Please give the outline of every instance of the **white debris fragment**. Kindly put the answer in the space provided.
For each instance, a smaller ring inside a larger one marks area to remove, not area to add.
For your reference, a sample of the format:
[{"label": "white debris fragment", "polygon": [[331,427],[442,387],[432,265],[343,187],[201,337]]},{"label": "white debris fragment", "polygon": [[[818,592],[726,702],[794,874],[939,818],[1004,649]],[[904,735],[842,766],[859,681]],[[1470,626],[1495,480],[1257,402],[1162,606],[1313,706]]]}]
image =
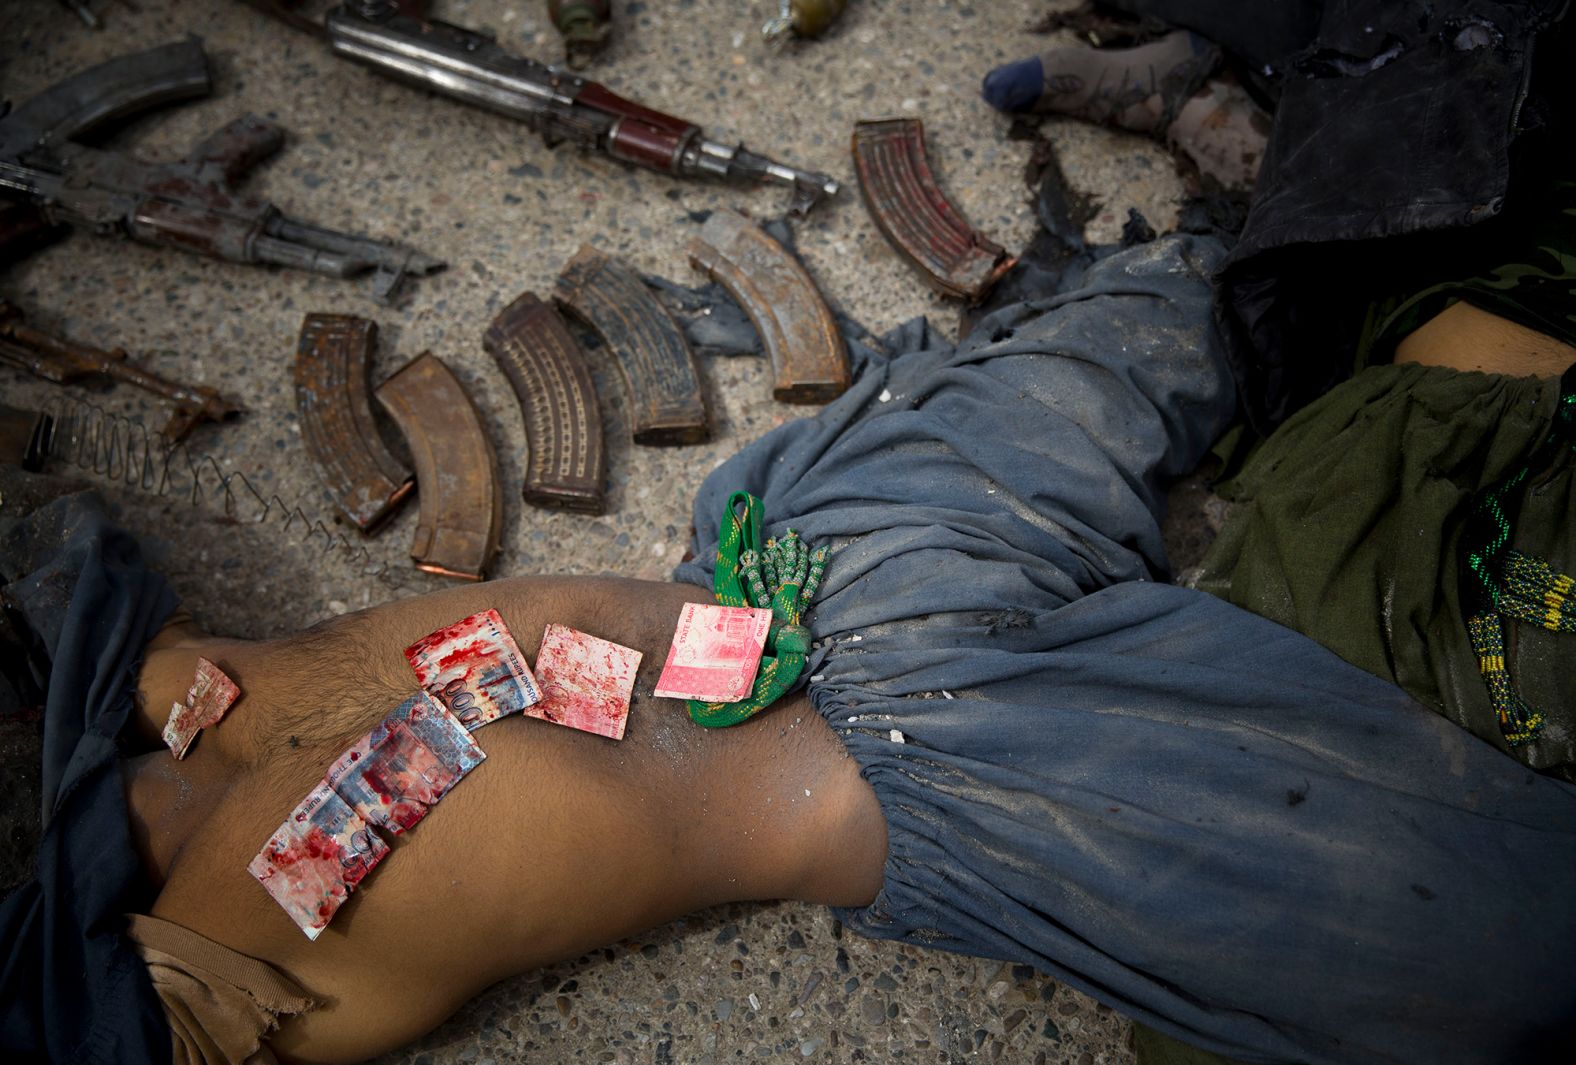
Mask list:
[{"label": "white debris fragment", "polygon": [[811,683],[816,683],[821,682],[826,678],[824,673],[813,674],[809,679]]},{"label": "white debris fragment", "polygon": [[955,698],[952,693],[944,689],[940,691],[944,698],[948,700],[952,700]]},{"label": "white debris fragment", "polygon": [[848,642],[858,642],[862,641],[862,636],[859,634],[853,634],[848,637]]},{"label": "white debris fragment", "polygon": [[756,994],[752,993],[748,996],[748,1000],[752,1009],[758,1012],[760,1009],[760,1003]]},{"label": "white debris fragment", "polygon": [[812,793],[810,789],[804,789],[804,794],[806,797],[810,797]]},{"label": "white debris fragment", "polygon": [[903,732],[897,729],[892,729],[889,733],[889,737],[892,742],[900,744],[906,743],[906,738]]},{"label": "white debris fragment", "polygon": [[884,388],[878,397],[878,401],[883,403],[891,401],[892,396],[890,390]]}]

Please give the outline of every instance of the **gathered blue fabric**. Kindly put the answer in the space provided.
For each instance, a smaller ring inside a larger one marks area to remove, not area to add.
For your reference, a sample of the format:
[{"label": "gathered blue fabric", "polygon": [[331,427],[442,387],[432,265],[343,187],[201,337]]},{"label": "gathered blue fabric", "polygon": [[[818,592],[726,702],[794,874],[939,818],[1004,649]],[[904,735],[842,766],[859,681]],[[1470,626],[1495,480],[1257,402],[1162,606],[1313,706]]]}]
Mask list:
[{"label": "gathered blue fabric", "polygon": [[1192,468],[1234,413],[1231,377],[1212,315],[1209,279],[1223,252],[1211,241],[1178,236],[1105,256],[1070,278],[1059,294],[998,309],[954,347],[914,323],[886,338],[891,356],[860,347],[856,385],[814,417],[781,426],[711,473],[695,500],[696,547],[676,577],[709,587],[716,515],[728,493],[745,489],[762,499],[770,534],[792,528],[833,548],[821,592],[808,619],[817,646],[807,671],[810,700],[846,744],[881,802],[890,835],[884,886],[872,905],[839,916],[865,935],[1030,964],[1160,1030],[1247,1062],[1493,1062],[1540,1059],[1576,1026],[1576,986],[1567,978],[1576,932],[1576,788],[1536,774],[1302,636],[1202,593],[1171,585],[1159,526],[1166,480]]},{"label": "gathered blue fabric", "polygon": [[133,709],[133,688],[145,646],[178,605],[165,580],[145,566],[135,539],[111,523],[96,495],[80,492],[59,497],[18,519],[0,509],[0,580],[8,607],[17,611],[48,663],[43,742],[43,828],[34,875],[0,902],[0,1046],[7,1061],[42,1060],[99,1063],[170,1061],[170,1030],[145,964],[122,934],[126,913],[145,912],[152,897],[133,846],[116,742]]}]

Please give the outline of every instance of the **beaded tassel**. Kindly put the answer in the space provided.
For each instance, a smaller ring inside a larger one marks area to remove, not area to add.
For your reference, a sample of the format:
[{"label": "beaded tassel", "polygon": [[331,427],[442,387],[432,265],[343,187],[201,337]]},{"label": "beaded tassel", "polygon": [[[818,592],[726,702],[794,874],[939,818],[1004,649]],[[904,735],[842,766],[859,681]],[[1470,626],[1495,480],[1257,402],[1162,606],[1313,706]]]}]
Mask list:
[{"label": "beaded tassel", "polygon": [[761,569],[765,582],[770,588],[775,589],[779,586],[779,578],[775,561],[777,549],[777,542],[775,538],[769,538],[766,543],[766,547],[761,562]]},{"label": "beaded tassel", "polygon": [[771,604],[771,597],[762,576],[759,557],[753,550],[742,552],[739,562],[741,575],[745,578],[745,586],[756,608],[768,608]]},{"label": "beaded tassel", "polygon": [[819,588],[829,553],[829,547],[823,545],[815,550],[811,557],[807,576],[802,588],[801,597],[804,604],[810,604]]},{"label": "beaded tassel", "polygon": [[1512,550],[1507,554],[1498,604],[1499,612],[1516,620],[1538,625],[1548,630],[1569,632],[1576,631],[1576,612],[1570,608],[1569,599],[1576,578],[1555,571],[1544,561]]},{"label": "beaded tassel", "polygon": [[1544,716],[1519,697],[1505,660],[1502,616],[1557,632],[1576,632],[1576,620],[1568,602],[1576,579],[1553,570],[1546,562],[1510,549],[1514,517],[1520,501],[1517,493],[1535,470],[1565,451],[1576,452],[1576,369],[1575,365],[1561,378],[1559,399],[1550,433],[1521,469],[1479,497],[1464,535],[1466,565],[1475,582],[1466,590],[1469,635],[1505,737],[1513,746],[1534,739],[1544,726]]},{"label": "beaded tassel", "polygon": [[1531,741],[1543,727],[1544,717],[1525,703],[1515,689],[1506,664],[1501,622],[1498,614],[1487,613],[1474,616],[1469,623],[1469,635],[1503,733],[1512,746]]}]

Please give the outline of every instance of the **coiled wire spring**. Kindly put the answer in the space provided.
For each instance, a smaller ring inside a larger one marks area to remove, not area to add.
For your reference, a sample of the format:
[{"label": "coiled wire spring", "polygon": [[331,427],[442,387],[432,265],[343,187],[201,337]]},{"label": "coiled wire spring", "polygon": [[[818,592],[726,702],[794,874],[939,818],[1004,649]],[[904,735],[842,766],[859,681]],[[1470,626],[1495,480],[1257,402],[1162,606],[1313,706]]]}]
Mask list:
[{"label": "coiled wire spring", "polygon": [[48,457],[142,493],[162,498],[183,497],[193,508],[221,507],[224,522],[264,526],[326,556],[337,557],[355,567],[358,576],[375,578],[398,588],[409,587],[387,561],[376,558],[364,545],[274,493],[264,493],[241,470],[225,470],[213,456],[150,430],[139,420],[112,412],[83,399],[56,393],[41,406],[48,420],[43,431],[41,451]]}]

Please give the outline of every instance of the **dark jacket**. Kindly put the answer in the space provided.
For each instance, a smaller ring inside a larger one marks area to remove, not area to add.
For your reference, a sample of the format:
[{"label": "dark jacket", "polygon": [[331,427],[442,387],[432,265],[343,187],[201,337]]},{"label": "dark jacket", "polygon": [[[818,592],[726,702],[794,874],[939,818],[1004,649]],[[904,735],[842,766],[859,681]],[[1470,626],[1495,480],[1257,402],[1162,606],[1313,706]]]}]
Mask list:
[{"label": "dark jacket", "polygon": [[1273,129],[1242,238],[1218,276],[1217,310],[1228,336],[1245,417],[1261,435],[1349,374],[1370,299],[1393,290],[1398,278],[1417,276],[1419,288],[1442,279],[1429,273],[1443,245],[1459,256],[1464,237],[1492,249],[1494,224],[1523,186],[1543,178],[1576,94],[1569,85],[1572,36],[1566,0],[1385,0],[1307,0],[1301,3],[1244,5],[1223,0],[1119,0],[1116,6],[1162,18],[1219,42],[1278,96]]}]

